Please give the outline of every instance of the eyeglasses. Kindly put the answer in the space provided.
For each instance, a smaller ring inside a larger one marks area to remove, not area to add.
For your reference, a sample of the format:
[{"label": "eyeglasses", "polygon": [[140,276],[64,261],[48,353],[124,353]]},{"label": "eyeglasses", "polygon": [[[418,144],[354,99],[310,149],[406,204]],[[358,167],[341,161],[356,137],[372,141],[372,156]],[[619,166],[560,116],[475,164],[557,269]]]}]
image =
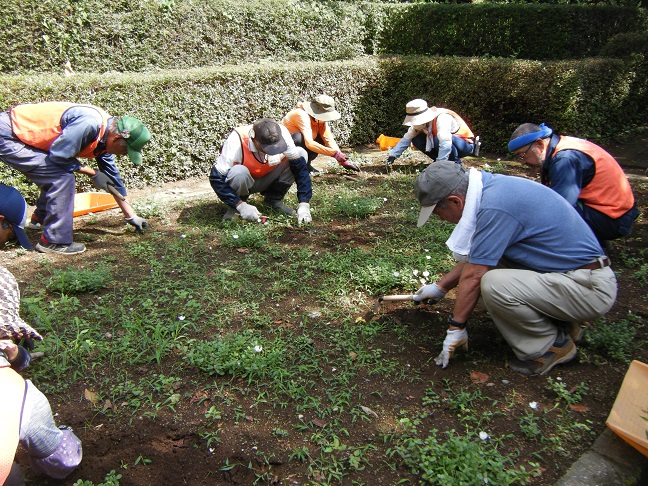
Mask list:
[{"label": "eyeglasses", "polygon": [[520,161],[521,162],[524,160],[528,152],[533,146],[535,142],[532,142],[526,150],[522,153],[515,156],[516,160]]}]

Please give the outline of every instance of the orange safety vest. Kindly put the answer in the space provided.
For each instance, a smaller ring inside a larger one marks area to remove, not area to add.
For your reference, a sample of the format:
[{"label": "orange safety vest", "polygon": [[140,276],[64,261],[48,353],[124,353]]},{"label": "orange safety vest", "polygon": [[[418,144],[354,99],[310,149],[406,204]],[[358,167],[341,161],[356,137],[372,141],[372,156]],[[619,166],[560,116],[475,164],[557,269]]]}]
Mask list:
[{"label": "orange safety vest", "polygon": [[102,116],[102,124],[96,139],[82,149],[76,156],[82,158],[94,158],[101,155],[94,152],[99,142],[103,137],[107,129],[109,116],[106,112],[96,106],[62,102],[45,102],[41,103],[19,105],[10,109],[10,116],[14,135],[27,145],[48,152],[52,144],[62,134],[61,118],[68,109],[81,106],[94,109]]},{"label": "orange safety vest", "polygon": [[24,379],[15,371],[9,367],[0,367],[0,390],[2,390],[2,399],[0,402],[0,484],[3,484],[10,473],[19,441],[20,423],[26,385]]},{"label": "orange safety vest", "polygon": [[[451,110],[443,108],[436,108],[440,112],[439,114],[445,113],[449,114],[454,117],[459,124],[459,128],[454,134],[465,140],[466,140],[472,143],[474,138],[474,134],[473,133],[463,119],[456,113]],[[433,135],[436,136],[437,134],[437,130],[436,123],[438,115],[432,120],[432,127]]]},{"label": "orange safety vest", "polygon": [[610,154],[600,147],[586,140],[565,136],[561,136],[552,155],[552,159],[560,150],[577,150],[586,154],[594,160],[595,170],[594,177],[588,185],[582,188],[579,198],[584,204],[597,210],[614,219],[619,218],[634,206],[634,198],[631,187],[625,174],[618,163]]},{"label": "orange safety vest", "polygon": [[245,166],[249,170],[252,177],[256,179],[264,176],[278,166],[259,162],[252,151],[249,148],[249,133],[252,128],[252,125],[243,126],[235,128],[235,130],[238,134],[241,140],[241,143],[243,155],[242,161],[233,163],[234,165],[241,164]]}]

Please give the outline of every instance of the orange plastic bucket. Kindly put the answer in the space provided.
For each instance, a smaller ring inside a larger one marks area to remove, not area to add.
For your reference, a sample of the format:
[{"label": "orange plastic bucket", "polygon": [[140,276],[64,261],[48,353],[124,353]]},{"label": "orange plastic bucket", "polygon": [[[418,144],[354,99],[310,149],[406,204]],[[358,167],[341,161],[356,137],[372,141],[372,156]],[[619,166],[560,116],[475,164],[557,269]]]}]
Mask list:
[{"label": "orange plastic bucket", "polygon": [[377,138],[376,142],[379,146],[381,151],[389,150],[395,146],[402,139],[395,137],[390,137],[382,134]]},{"label": "orange plastic bucket", "polygon": [[94,192],[87,193],[79,193],[75,194],[73,217],[75,217],[90,213],[97,212],[118,207],[118,205],[111,194]]}]

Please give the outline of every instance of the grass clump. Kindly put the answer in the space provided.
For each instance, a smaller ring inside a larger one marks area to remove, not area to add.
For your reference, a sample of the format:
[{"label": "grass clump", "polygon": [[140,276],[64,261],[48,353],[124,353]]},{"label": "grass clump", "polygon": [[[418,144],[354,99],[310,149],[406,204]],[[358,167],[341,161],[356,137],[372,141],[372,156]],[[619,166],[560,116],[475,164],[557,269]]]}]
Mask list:
[{"label": "grass clump", "polygon": [[635,341],[636,327],[640,324],[637,322],[630,322],[631,318],[614,322],[597,324],[589,328],[585,336],[587,344],[590,348],[608,358],[623,362],[629,362],[631,354],[637,345]]},{"label": "grass clump", "polygon": [[86,293],[92,293],[104,288],[108,285],[111,279],[111,273],[109,268],[103,264],[94,269],[82,269],[68,268],[64,270],[55,270],[46,285],[49,290],[61,294],[70,295]]},{"label": "grass clump", "polygon": [[460,436],[453,430],[447,431],[447,440],[441,443],[437,438],[437,430],[432,430],[430,435],[422,439],[414,435],[406,435],[400,438],[394,452],[401,456],[408,467],[423,480],[425,484],[440,485],[456,484],[473,485],[494,484],[498,485],[525,484],[540,472],[537,464],[531,463],[532,469],[527,471],[524,466],[514,467],[512,458],[501,454],[497,449],[498,441],[484,440],[477,437]]}]

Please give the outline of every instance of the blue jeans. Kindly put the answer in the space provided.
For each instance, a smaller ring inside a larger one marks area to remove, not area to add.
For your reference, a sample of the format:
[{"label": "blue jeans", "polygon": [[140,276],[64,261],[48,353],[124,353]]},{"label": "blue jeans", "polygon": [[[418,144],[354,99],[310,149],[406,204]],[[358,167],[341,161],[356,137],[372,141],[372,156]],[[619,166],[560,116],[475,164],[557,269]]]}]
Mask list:
[{"label": "blue jeans", "polygon": [[[452,138],[452,144],[449,161],[460,162],[460,157],[463,157],[472,154],[473,150],[473,144],[460,137],[453,135]],[[412,143],[415,147],[426,155],[434,160],[438,158],[439,143],[436,135],[434,138],[434,146],[430,151],[426,151],[426,134],[422,132],[417,135],[412,141]]]}]

